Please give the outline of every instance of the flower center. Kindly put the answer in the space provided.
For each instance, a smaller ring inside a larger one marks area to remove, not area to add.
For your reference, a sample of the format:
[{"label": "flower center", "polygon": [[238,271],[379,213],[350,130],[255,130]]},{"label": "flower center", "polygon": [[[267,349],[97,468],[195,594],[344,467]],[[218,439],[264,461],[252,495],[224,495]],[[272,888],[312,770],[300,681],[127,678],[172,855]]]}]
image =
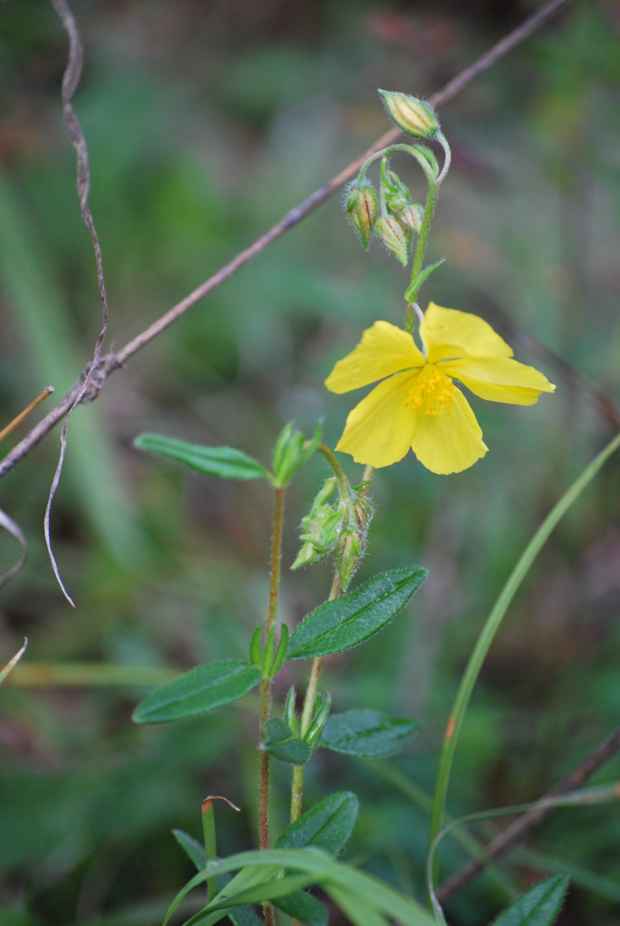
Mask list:
[{"label": "flower center", "polygon": [[441,372],[435,365],[427,363],[422,369],[413,382],[405,404],[416,411],[425,415],[436,416],[443,412],[453,401],[454,389],[450,378]]}]

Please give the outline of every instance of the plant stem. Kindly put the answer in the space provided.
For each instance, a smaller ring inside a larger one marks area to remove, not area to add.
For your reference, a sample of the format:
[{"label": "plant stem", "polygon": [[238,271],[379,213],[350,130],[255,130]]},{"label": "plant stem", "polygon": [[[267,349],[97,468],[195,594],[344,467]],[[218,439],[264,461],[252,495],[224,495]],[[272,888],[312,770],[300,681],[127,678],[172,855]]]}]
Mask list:
[{"label": "plant stem", "polygon": [[413,260],[409,287],[407,293],[406,328],[409,332],[413,331],[415,314],[414,304],[421,284],[415,287],[415,282],[423,266],[424,258],[432,221],[437,200],[438,188],[437,184],[429,182],[424,210],[422,225],[418,236]]},{"label": "plant stem", "polygon": [[[300,732],[302,739],[307,732],[311,723],[318,690],[318,684],[320,679],[322,664],[322,657],[316,657],[313,661],[302,713]],[[290,818],[293,823],[300,817],[303,805],[304,773],[304,765],[298,765],[293,767]],[[333,578],[328,600],[332,601],[341,594],[341,582],[337,572]]]},{"label": "plant stem", "polygon": [[[274,489],[274,504],[272,524],[269,598],[264,627],[264,640],[266,644],[277,617],[281,570],[282,541],[284,524],[285,488],[279,487]],[[259,845],[261,849],[269,849],[269,819],[270,763],[269,753],[264,750],[259,751]],[[263,741],[265,734],[265,726],[271,715],[272,704],[271,679],[265,678],[261,681],[259,699],[259,742]],[[263,908],[265,923],[269,926],[274,926],[275,922],[272,904],[264,903]]]},{"label": "plant stem", "polygon": [[530,540],[516,564],[491,610],[481,631],[462,678],[446,727],[439,764],[431,820],[430,844],[434,844],[443,823],[448,786],[460,731],[476,682],[494,638],[515,595],[547,540],[557,525],[610,456],[620,447],[620,433],[589,463],[553,508]]}]

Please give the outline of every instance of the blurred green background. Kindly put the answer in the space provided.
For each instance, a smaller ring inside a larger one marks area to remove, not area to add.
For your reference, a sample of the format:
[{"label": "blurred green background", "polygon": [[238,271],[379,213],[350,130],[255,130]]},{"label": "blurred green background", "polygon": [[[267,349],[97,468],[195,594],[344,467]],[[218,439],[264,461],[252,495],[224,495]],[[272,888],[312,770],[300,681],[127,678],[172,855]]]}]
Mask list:
[{"label": "blurred green background", "polygon": [[[461,672],[486,613],[527,539],[563,490],[613,431],[591,387],[618,397],[618,290],[620,16],[616,3],[574,3],[533,39],[476,81],[440,114],[454,150],[454,167],[444,188],[428,258],[448,258],[424,293],[441,304],[482,314],[558,385],[557,395],[528,410],[473,401],[492,453],[460,477],[437,478],[409,460],[379,474],[374,491],[377,507],[364,575],[411,561],[426,564],[432,575],[407,612],[372,644],[334,662],[326,672],[337,709],[367,705],[418,718],[419,732],[406,754],[389,766],[418,787],[431,791],[442,732]],[[328,396],[320,384],[331,367],[376,317],[399,321],[404,277],[376,244],[367,257],[359,248],[335,198],[246,267],[110,380],[99,402],[72,415],[67,464],[53,513],[56,554],[79,608],[68,609],[51,575],[42,540],[42,515],[58,450],[57,432],[3,481],[0,504],[29,535],[29,559],[20,576],[1,591],[0,664],[29,636],[26,664],[87,662],[179,670],[213,658],[244,656],[248,635],[264,613],[271,499],[266,485],[212,482],[136,453],[131,439],[144,430],[240,448],[266,461],[281,424],[292,418],[306,428],[325,415],[328,441],[336,441],[352,398]],[[367,146],[387,125],[377,86],[429,95],[535,7],[535,3],[265,0],[75,1],[86,50],[85,73],[76,103],[91,148],[93,208],[103,246],[112,318],[109,343],[118,348]],[[220,811],[222,853],[254,844],[255,703],[175,727],[135,729],[129,715],[143,688],[37,686],[24,674],[0,696],[1,923],[25,926],[125,926],[154,923],[191,868],[169,833],[176,826],[198,835],[200,799],[222,792],[244,808],[240,816]],[[619,722],[618,670],[620,563],[618,468],[612,461],[554,535],[512,608],[483,673],[465,726],[448,804],[453,815],[536,798],[568,771]],[[93,258],[76,204],[73,155],[60,121],[59,87],[66,55],[65,37],[44,0],[5,0],[0,7],[0,423],[6,422],[48,381],[61,393],[73,383],[91,351],[98,315]],[[561,926],[617,925],[620,900],[617,809],[605,807],[558,811],[504,867],[522,891],[547,872],[569,869],[576,875]],[[321,752],[308,775],[308,800],[343,787],[357,792],[363,806],[349,857],[403,889],[421,895],[429,818],[410,796],[370,766]],[[485,925],[507,899],[486,875],[462,890],[448,905],[454,926]],[[329,571],[321,566],[301,574],[284,573],[283,614],[291,626],[328,592]],[[289,492],[284,565],[296,552],[296,526],[326,471],[317,459]],[[276,817],[285,820],[289,768],[275,763]],[[467,856],[446,839],[444,872],[456,870]],[[303,675],[295,663],[278,679],[278,696]],[[2,535],[0,566],[12,563],[16,545]],[[617,759],[594,780],[614,780],[620,772]],[[401,171],[419,191],[422,181],[407,164]]]}]

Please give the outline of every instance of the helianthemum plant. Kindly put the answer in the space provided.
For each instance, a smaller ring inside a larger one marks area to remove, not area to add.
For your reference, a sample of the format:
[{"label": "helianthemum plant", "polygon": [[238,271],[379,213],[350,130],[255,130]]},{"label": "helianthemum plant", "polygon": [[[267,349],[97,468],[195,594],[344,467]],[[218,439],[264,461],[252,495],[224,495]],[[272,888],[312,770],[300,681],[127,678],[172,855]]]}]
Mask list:
[{"label": "helianthemum plant", "polygon": [[[416,726],[410,718],[391,716],[364,705],[333,713],[331,693],[322,685],[323,660],[369,642],[398,615],[424,582],[427,570],[417,565],[401,565],[352,584],[364,554],[373,508],[370,492],[373,471],[400,461],[412,450],[420,464],[440,475],[464,471],[487,453],[480,426],[461,388],[486,401],[530,406],[555,388],[541,372],[514,359],[511,347],[479,316],[431,303],[424,313],[418,303],[419,290],[443,261],[424,266],[424,257],[439,191],[451,165],[450,147],[429,104],[402,93],[381,91],[387,112],[415,142],[392,145],[370,156],[344,197],[347,216],[365,249],[375,236],[402,265],[411,265],[402,327],[381,319],[364,331],[360,343],[333,368],[325,383],[330,392],[344,393],[373,385],[372,390],[351,412],[336,448],[366,467],[351,481],[334,450],[323,442],[320,427],[308,438],[290,422],[279,434],[269,467],[236,449],[195,445],[158,435],[142,435],[136,442],[139,448],[180,462],[210,477],[262,481],[273,493],[269,590],[263,624],[252,633],[246,658],[228,659],[195,668],[147,696],[133,712],[136,723],[171,723],[231,704],[258,689],[258,850],[217,860],[213,799],[203,803],[204,846],[177,830],[176,836],[198,871],[169,906],[166,924],[192,888],[207,884],[208,899],[186,924],[209,926],[227,917],[237,926],[259,924],[258,903],[265,923],[275,924],[278,908],[300,923],[324,926],[330,917],[324,904],[305,889],[317,884],[354,924],[373,926],[394,921],[413,926],[445,922],[431,889],[433,911],[337,859],[355,826],[358,798],[347,791],[330,794],[306,806],[303,770],[320,748],[368,760],[391,756],[401,748]],[[279,607],[285,498],[298,471],[320,456],[330,469],[301,524],[301,547],[291,567],[295,570],[330,561],[334,572],[329,596],[291,629],[282,620]],[[289,825],[274,835],[271,818],[271,761],[292,766]],[[424,172],[427,188],[425,203],[419,203],[391,165],[393,155],[411,155]],[[282,668],[306,660],[311,666],[303,698],[288,681],[286,694],[277,684]],[[437,843],[450,764],[444,761],[435,813],[430,859]],[[543,887],[557,913],[566,889],[566,879]],[[372,163],[379,162],[378,192],[367,176]],[[428,141],[439,145],[443,154],[441,165]]]}]

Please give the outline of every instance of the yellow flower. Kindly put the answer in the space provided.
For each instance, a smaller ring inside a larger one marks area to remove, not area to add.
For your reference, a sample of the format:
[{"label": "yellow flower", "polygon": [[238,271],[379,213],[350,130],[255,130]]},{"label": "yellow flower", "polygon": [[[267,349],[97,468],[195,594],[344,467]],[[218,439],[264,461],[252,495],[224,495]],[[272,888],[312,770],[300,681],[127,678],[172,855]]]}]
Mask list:
[{"label": "yellow flower", "polygon": [[465,470],[488,452],[478,422],[466,398],[453,382],[456,378],[478,397],[492,401],[518,405],[535,405],[542,392],[555,392],[555,386],[538,370],[514,360],[511,347],[479,316],[431,304],[419,326],[424,355],[417,346],[411,334],[386,321],[377,321],[363,333],[362,340],[351,353],[337,363],[324,384],[333,393],[345,393],[382,380],[349,414],[344,431],[336,449],[351,454],[357,462],[378,468],[388,466],[401,460],[411,448],[421,463],[434,473],[447,475]]}]

